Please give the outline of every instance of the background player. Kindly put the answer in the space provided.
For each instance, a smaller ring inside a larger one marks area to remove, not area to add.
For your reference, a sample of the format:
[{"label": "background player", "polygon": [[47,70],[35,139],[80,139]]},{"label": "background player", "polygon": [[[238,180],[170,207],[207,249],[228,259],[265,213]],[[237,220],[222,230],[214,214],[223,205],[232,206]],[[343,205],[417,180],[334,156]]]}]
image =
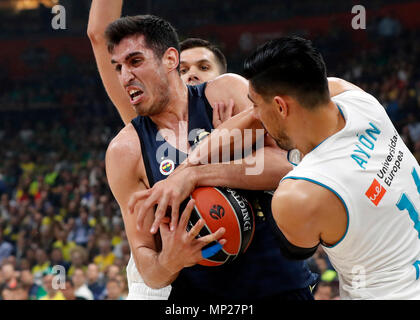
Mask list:
[{"label": "background player", "polygon": [[188,85],[195,85],[212,80],[218,76],[227,72],[227,62],[223,53],[214,45],[209,42],[209,41],[197,38],[188,38],[180,43],[180,72],[182,80]]},{"label": "background player", "polygon": [[[181,79],[188,85],[196,85],[210,81],[227,72],[227,62],[225,56],[219,48],[209,42],[209,41],[197,38],[188,38],[180,43],[180,69]],[[214,103],[212,106],[213,110],[213,126],[216,128],[222,123],[233,115],[233,100],[230,99],[228,104],[221,102]]]}]

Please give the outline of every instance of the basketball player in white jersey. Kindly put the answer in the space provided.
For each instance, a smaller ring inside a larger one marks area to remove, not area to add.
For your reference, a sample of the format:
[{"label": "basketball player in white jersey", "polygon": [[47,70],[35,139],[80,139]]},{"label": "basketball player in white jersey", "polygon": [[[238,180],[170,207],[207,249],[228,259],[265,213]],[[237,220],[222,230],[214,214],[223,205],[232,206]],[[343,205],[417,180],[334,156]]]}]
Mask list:
[{"label": "basketball player in white jersey", "polygon": [[[237,116],[240,120],[227,121],[219,128],[246,128],[259,120],[280,147],[289,150],[296,148],[304,155],[302,161],[281,180],[272,201],[273,216],[278,228],[278,235],[283,251],[293,259],[304,259],[310,257],[319,245],[323,247],[339,276],[341,299],[420,299],[420,168],[415,158],[403,142],[381,104],[371,95],[344,80],[329,78],[327,83],[325,64],[320,54],[309,41],[299,38],[287,37],[271,41],[258,48],[245,62],[244,74],[250,81],[249,98],[254,102],[254,109]],[[213,134],[199,147],[206,151],[206,143],[213,139]]]},{"label": "basketball player in white jersey", "polygon": [[339,275],[341,299],[420,299],[420,281],[419,277],[420,257],[420,166],[397,132],[383,107],[373,96],[350,84],[346,84],[330,99],[324,62],[320,54],[309,41],[299,38],[282,38],[266,43],[245,61],[245,75],[250,81],[250,97],[254,104],[254,113],[280,147],[286,150],[297,148],[304,156],[300,164],[284,177],[275,193],[272,203],[273,214],[286,250],[297,257],[305,258],[312,254],[318,245],[322,246]]}]

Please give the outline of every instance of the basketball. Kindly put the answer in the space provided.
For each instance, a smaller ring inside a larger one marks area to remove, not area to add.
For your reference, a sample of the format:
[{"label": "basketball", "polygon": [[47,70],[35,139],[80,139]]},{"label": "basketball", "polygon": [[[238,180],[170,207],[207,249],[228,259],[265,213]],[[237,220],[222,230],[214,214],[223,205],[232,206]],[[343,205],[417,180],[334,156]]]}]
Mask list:
[{"label": "basketball", "polygon": [[223,248],[211,256],[211,250],[216,243],[215,241],[203,248],[203,257],[206,250],[206,255],[210,254],[210,256],[199,262],[200,265],[207,266],[219,266],[233,261],[246,251],[252,240],[255,228],[255,218],[250,203],[238,191],[227,188],[211,187],[201,187],[194,190],[190,197],[195,200],[195,206],[187,227],[188,231],[200,218],[204,219],[206,223],[197,237],[202,237],[214,232],[221,227],[227,229],[223,238],[227,240]]}]

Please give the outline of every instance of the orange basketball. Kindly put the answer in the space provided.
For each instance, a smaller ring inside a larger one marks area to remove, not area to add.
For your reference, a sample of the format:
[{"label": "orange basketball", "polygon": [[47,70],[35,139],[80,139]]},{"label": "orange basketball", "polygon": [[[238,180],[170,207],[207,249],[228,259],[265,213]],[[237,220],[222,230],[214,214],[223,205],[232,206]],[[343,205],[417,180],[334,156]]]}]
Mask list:
[{"label": "orange basketball", "polygon": [[201,187],[194,190],[190,197],[195,200],[195,207],[192,213],[188,226],[188,230],[201,218],[207,222],[197,237],[201,237],[217,231],[221,226],[227,230],[223,236],[227,241],[223,248],[216,253],[213,253],[216,242],[211,243],[203,248],[203,256],[207,257],[198,263],[205,266],[219,266],[234,260],[241,254],[245,252],[252,240],[255,228],[255,218],[250,204],[238,191],[227,188],[211,187]]}]

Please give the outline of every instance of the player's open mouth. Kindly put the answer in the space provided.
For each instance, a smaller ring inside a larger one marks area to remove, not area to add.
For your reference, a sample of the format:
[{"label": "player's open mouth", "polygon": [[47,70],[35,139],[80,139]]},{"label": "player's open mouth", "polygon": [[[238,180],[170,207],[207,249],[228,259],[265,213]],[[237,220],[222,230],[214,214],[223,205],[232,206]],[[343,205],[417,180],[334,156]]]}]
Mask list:
[{"label": "player's open mouth", "polygon": [[144,91],[138,88],[128,88],[127,91],[130,97],[131,103],[136,104],[134,103],[139,103],[142,98]]}]

